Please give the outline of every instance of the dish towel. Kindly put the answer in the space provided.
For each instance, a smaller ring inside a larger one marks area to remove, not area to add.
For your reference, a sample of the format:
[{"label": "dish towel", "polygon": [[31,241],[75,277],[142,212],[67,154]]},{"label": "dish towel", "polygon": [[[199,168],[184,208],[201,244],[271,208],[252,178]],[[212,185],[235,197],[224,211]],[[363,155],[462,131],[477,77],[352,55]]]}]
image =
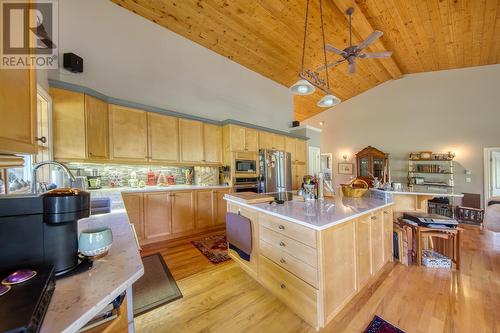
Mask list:
[{"label": "dish towel", "polygon": [[240,257],[241,258],[247,261],[250,261],[250,255],[252,251],[252,234],[251,221],[247,218],[238,214],[228,212],[226,215],[226,226],[227,240],[230,248],[237,252]]}]

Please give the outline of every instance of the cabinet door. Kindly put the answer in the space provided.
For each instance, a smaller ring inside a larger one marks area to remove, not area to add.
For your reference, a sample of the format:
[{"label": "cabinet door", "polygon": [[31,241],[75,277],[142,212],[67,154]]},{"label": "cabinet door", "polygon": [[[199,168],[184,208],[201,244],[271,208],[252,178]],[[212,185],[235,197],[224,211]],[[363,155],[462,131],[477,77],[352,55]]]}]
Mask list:
[{"label": "cabinet door", "polygon": [[284,136],[277,134],[273,134],[272,136],[273,140],[272,138],[273,145],[272,143],[272,149],[283,151],[285,150],[285,136]]},{"label": "cabinet door", "polygon": [[204,150],[204,156],[203,161],[209,163],[222,163],[222,130],[220,126],[211,124],[203,124]]},{"label": "cabinet door", "polygon": [[230,150],[233,151],[244,151],[246,147],[245,146],[246,135],[244,127],[233,125],[229,125],[230,127]]},{"label": "cabinet door", "polygon": [[357,260],[358,282],[358,289],[361,289],[362,287],[372,275],[371,233],[371,222],[370,215],[366,215],[356,220],[356,232]]},{"label": "cabinet door", "polygon": [[307,160],[307,145],[306,141],[298,139],[295,139],[295,161],[299,163],[303,163],[306,164]]},{"label": "cabinet door", "polygon": [[259,135],[257,130],[248,128],[246,128],[245,131],[245,151],[254,152],[258,152],[259,148],[259,144],[258,139]]},{"label": "cabinet door", "polygon": [[182,233],[186,233],[195,230],[194,215],[195,206],[194,203],[194,192],[188,191],[176,191],[170,193],[170,198],[172,205],[172,232],[175,234]]},{"label": "cabinet door", "polygon": [[384,262],[393,261],[393,213],[391,208],[387,208],[383,210],[384,230]]},{"label": "cabinet door", "polygon": [[203,123],[198,121],[191,120],[185,119],[179,119],[180,142],[181,144],[181,162],[192,162],[199,163],[203,161],[204,157],[203,132]]},{"label": "cabinet door", "polygon": [[147,116],[145,111],[125,107],[114,105],[110,105],[109,110],[109,123],[111,154],[113,159],[128,161],[147,161]]},{"label": "cabinet door", "polygon": [[196,198],[196,217],[195,219],[196,229],[202,229],[211,227],[214,223],[214,208],[213,191],[209,190],[201,190],[195,192]]},{"label": "cabinet door", "polygon": [[298,189],[302,184],[304,175],[306,174],[306,167],[307,166],[298,164],[293,166],[292,165],[292,170],[295,170],[295,172],[292,171],[292,187],[295,186],[294,190],[295,189]]},{"label": "cabinet door", "polygon": [[129,220],[129,222],[133,224],[139,241],[144,239],[144,216],[143,197],[143,193],[122,193],[123,202],[126,209]]},{"label": "cabinet door", "polygon": [[36,82],[36,71],[33,69],[1,69],[0,75],[0,152],[13,153],[32,153],[37,151],[37,142],[35,142],[37,121]]},{"label": "cabinet door", "polygon": [[372,262],[372,272],[373,274],[377,273],[382,266],[384,262],[384,245],[383,241],[384,235],[384,223],[381,211],[377,211],[371,215],[371,228]]},{"label": "cabinet door", "polygon": [[85,115],[85,96],[81,93],[55,88],[50,88],[50,94],[53,102],[52,113],[53,148],[54,158],[60,160],[73,159],[82,160],[87,158],[86,150]]},{"label": "cabinet door", "polygon": [[89,159],[109,159],[108,148],[108,104],[105,102],[89,95],[85,95],[85,116],[86,132],[87,154]]},{"label": "cabinet door", "polygon": [[179,162],[179,137],[178,118],[154,113],[147,113],[148,123],[149,147],[149,157],[150,161]]},{"label": "cabinet door", "polygon": [[286,137],[285,140],[285,151],[290,153],[291,155],[291,161],[293,164],[296,160],[296,139],[290,137]]},{"label": "cabinet door", "polygon": [[224,195],[229,193],[231,191],[228,189],[222,189],[224,190],[219,189],[214,191],[214,205],[215,209],[214,218],[214,224],[217,225],[225,225],[226,221],[226,217],[227,205],[225,200],[224,199]]},{"label": "cabinet door", "polygon": [[147,240],[167,236],[171,234],[170,201],[168,192],[152,192],[144,194],[144,235]]},{"label": "cabinet door", "polygon": [[259,131],[259,149],[273,149],[273,143],[274,137],[273,133],[265,132],[261,131],[260,133]]}]

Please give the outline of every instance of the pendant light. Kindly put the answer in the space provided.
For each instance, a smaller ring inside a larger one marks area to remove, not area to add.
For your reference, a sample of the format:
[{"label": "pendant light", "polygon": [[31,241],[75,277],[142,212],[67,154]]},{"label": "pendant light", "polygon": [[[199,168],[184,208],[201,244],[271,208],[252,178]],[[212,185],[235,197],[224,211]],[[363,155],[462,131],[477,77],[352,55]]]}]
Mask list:
[{"label": "pendant light", "polygon": [[317,106],[322,107],[331,107],[340,103],[341,101],[339,98],[331,94],[326,94],[319,102],[318,100]]},{"label": "pendant light", "polygon": [[[320,107],[330,107],[340,103],[341,101],[338,97],[334,96],[330,90],[328,70],[325,71],[326,75],[326,82],[320,78],[318,73],[310,70],[305,70],[304,64],[306,47],[309,10],[309,4],[310,0],[306,0],[306,7],[303,44],[301,62],[301,71],[299,75],[301,79],[295,83],[290,88],[291,92],[296,95],[308,95],[313,93],[316,88],[322,90],[325,94],[317,104]],[[323,60],[325,68],[327,64],[325,35],[324,30],[323,15],[322,0],[319,0],[319,4],[321,25],[321,30],[323,46]]]},{"label": "pendant light", "polygon": [[300,79],[293,85],[290,88],[293,94],[298,95],[308,95],[314,93],[315,89],[315,88],[311,83],[306,80],[302,79]]}]

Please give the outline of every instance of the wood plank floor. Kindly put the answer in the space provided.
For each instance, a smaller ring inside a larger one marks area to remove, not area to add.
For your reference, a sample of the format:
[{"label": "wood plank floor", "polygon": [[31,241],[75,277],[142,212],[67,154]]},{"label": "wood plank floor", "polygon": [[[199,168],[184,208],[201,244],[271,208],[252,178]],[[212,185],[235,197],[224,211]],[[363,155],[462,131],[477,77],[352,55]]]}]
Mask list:
[{"label": "wood plank floor", "polygon": [[[367,290],[354,299],[322,332],[362,332],[376,313],[409,333],[459,332],[470,333],[500,333],[500,233],[466,227],[463,237],[462,268],[460,272],[411,266],[407,267],[395,263]],[[161,252],[178,283],[184,298],[156,309],[136,318],[136,331],[141,332],[268,332],[314,332],[314,330],[294,314],[231,261],[213,266],[192,244],[180,244],[169,248],[149,248],[146,253]]]}]

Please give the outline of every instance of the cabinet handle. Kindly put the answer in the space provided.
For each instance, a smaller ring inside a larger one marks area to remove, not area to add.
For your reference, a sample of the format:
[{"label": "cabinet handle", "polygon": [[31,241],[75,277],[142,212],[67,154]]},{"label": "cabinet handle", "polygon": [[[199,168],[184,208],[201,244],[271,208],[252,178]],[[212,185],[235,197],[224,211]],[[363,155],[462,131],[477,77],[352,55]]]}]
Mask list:
[{"label": "cabinet handle", "polygon": [[283,282],[280,286],[281,289],[285,289],[286,287],[286,286]]},{"label": "cabinet handle", "polygon": [[286,245],[282,240],[279,244],[280,246],[285,247]]},{"label": "cabinet handle", "polygon": [[170,194],[170,196],[175,197],[175,194]]},{"label": "cabinet handle", "polygon": [[285,228],[285,226],[281,225],[280,224],[278,228],[281,230],[284,230]]},{"label": "cabinet handle", "polygon": [[375,220],[378,218],[375,216],[371,216],[371,220]]},{"label": "cabinet handle", "polygon": [[281,257],[280,262],[284,264],[285,262],[286,264],[286,261],[283,257],[282,259]]},{"label": "cabinet handle", "polygon": [[47,142],[47,138],[44,136],[40,137],[35,137],[36,140],[42,142],[42,143],[46,143]]}]

